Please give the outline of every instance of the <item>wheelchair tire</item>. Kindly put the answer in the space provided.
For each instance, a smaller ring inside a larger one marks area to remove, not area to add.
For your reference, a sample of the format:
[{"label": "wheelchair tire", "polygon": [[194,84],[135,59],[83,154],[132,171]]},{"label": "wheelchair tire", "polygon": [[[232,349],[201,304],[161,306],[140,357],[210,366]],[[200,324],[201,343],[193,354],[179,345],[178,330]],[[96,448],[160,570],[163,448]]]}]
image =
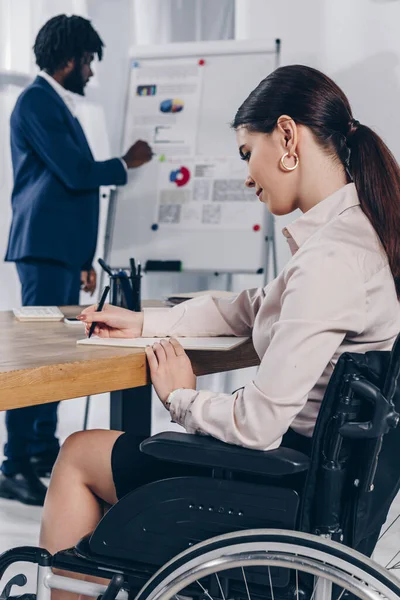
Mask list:
[{"label": "wheelchair tire", "polygon": [[[219,536],[200,543],[179,554],[166,564],[151,578],[137,595],[135,600],[167,600],[188,595],[181,592],[186,588],[205,576],[216,575],[222,594],[222,599],[226,600],[218,579],[218,574],[231,569],[242,569],[246,593],[244,597],[248,600],[252,600],[247,583],[244,568],[264,566],[269,568],[279,567],[296,570],[296,582],[298,572],[313,575],[316,581],[328,583],[328,587],[320,587],[318,593],[313,592],[311,597],[315,600],[322,598],[326,600],[332,597],[332,586],[340,586],[343,592],[335,597],[341,598],[344,592],[364,600],[374,600],[385,598],[392,600],[400,600],[400,580],[370,559],[347,547],[335,542],[313,535],[291,531],[267,529],[259,529],[232,533]],[[201,597],[210,600],[215,600],[199,582],[204,591]],[[275,600],[280,596],[272,590],[272,594],[263,596]],[[298,590],[294,592],[293,598],[299,600],[300,596]]]}]

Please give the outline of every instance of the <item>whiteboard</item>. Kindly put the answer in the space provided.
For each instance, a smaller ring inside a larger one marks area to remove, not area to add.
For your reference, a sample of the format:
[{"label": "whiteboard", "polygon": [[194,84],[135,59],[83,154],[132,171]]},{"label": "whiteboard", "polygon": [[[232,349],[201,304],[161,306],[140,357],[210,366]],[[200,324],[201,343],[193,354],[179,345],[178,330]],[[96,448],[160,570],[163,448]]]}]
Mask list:
[{"label": "whiteboard", "polygon": [[[251,213],[244,224],[225,222],[219,226],[208,226],[202,229],[180,225],[169,227],[157,222],[157,209],[160,174],[165,166],[157,157],[148,164],[136,170],[130,170],[128,184],[118,190],[110,206],[106,242],[106,256],[109,263],[115,266],[126,266],[131,256],[144,263],[148,260],[181,260],[184,271],[255,272],[265,267],[266,245],[265,239],[268,229],[268,210],[256,199],[250,203]],[[197,160],[204,159],[205,163],[212,157],[231,161],[235,168],[243,174],[243,186],[247,170],[245,163],[240,162],[234,132],[229,126],[238,108],[260,81],[276,68],[278,58],[276,42],[256,41],[223,41],[219,42],[200,42],[137,47],[132,50],[131,73],[127,96],[123,139],[121,150],[123,154],[133,141],[132,136],[140,130],[133,128],[135,99],[135,67],[147,68],[165,63],[166,68],[203,62],[198,118],[191,121],[195,136],[194,152]]]}]

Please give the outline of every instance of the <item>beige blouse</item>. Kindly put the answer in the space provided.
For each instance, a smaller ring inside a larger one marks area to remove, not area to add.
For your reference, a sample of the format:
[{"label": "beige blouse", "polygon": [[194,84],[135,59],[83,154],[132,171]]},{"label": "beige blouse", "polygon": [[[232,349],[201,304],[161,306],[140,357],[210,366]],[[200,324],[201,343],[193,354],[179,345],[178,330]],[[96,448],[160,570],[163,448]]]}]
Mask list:
[{"label": "beige blouse", "polygon": [[394,283],[386,255],[370,222],[361,209],[354,184],[348,184],[304,214],[284,230],[292,252],[292,257],[278,277],[264,288],[248,290],[227,299],[214,299],[210,296],[196,298],[174,307],[145,310],[143,337],[177,336],[250,335],[261,361],[256,377],[234,395],[202,390],[182,390],[175,393],[170,407],[172,419],[183,426],[188,432],[207,434],[229,443],[262,450],[277,448],[289,426],[302,435],[311,436],[326,386],[339,356],[346,351],[363,353],[372,350],[390,350],[400,329],[400,311]]}]

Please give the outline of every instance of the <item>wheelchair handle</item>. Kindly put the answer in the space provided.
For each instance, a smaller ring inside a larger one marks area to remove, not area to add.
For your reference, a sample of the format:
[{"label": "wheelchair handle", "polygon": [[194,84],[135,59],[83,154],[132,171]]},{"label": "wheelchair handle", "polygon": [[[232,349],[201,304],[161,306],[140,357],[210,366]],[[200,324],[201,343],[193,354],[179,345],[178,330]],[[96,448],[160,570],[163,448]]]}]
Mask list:
[{"label": "wheelchair handle", "polygon": [[349,422],[343,425],[339,429],[339,433],[344,437],[352,439],[366,439],[377,438],[386,434],[391,428],[395,428],[399,425],[400,416],[395,410],[393,405],[381,392],[375,385],[363,378],[355,377],[348,381],[348,393],[356,394],[362,399],[372,402],[374,406],[374,412],[371,420],[363,422]]},{"label": "wheelchair handle", "polygon": [[355,440],[370,440],[365,458],[365,466],[364,475],[362,479],[361,491],[366,492],[371,492],[374,488],[374,481],[380,452],[382,447],[383,437],[391,428],[395,428],[399,425],[400,416],[395,410],[393,403],[386,398],[381,392],[379,388],[364,378],[356,376],[352,376],[347,382],[348,387],[346,391],[348,397],[352,398],[355,394],[362,400],[370,401],[373,405],[373,415],[371,420],[363,422],[348,422],[344,424],[339,428],[339,432],[343,437]]}]

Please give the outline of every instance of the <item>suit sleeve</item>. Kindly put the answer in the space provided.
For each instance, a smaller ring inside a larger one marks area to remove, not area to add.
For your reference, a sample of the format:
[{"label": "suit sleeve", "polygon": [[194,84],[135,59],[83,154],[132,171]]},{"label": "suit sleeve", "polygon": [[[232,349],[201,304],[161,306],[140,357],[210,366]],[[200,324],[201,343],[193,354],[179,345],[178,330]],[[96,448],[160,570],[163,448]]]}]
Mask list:
[{"label": "suit sleeve", "polygon": [[67,188],[75,191],[95,189],[103,185],[124,185],[127,180],[127,173],[120,159],[116,158],[105,161],[96,161],[85,155],[73,136],[57,103],[48,99],[46,94],[40,89],[32,89],[21,99],[19,113],[20,117],[19,124],[26,140],[53,174],[61,180]]}]

